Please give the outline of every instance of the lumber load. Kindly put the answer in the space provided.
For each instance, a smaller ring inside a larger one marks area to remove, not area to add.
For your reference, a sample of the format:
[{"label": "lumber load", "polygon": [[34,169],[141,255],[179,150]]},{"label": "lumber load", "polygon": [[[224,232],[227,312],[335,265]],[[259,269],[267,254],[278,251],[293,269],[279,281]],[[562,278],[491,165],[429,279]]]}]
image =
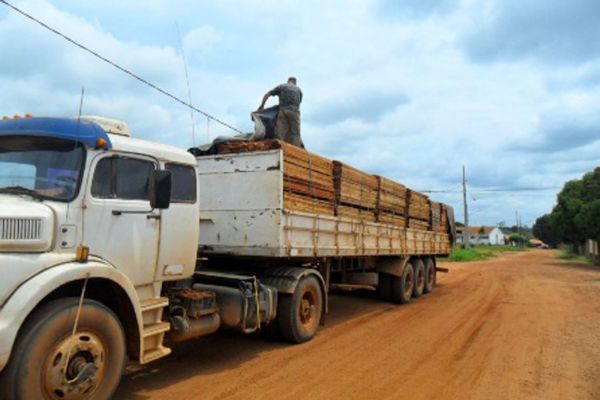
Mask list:
[{"label": "lumber load", "polygon": [[353,206],[368,210],[375,210],[377,206],[377,200],[378,182],[375,176],[368,174],[348,165],[335,160],[333,163],[333,172],[337,205],[344,205]]},{"label": "lumber load", "polygon": [[409,203],[408,217],[418,219],[429,222],[430,214],[430,204],[429,200],[427,196],[418,192],[408,189]]},{"label": "lumber load", "polygon": [[439,232],[448,232],[448,218],[445,204],[430,201],[428,196],[409,189],[404,185],[381,176],[371,175],[339,161],[334,161],[278,140],[256,141],[238,141],[234,140],[217,145],[217,154],[224,154],[267,151],[277,149],[283,149],[283,206],[286,210],[317,214],[331,215],[363,221],[383,223],[420,230],[431,230]]}]

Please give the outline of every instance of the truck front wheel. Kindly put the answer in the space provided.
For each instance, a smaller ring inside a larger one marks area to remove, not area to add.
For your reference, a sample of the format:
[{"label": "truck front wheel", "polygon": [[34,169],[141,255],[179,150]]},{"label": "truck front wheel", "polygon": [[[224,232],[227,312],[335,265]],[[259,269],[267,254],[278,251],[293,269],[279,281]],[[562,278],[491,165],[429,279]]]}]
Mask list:
[{"label": "truck front wheel", "polygon": [[307,276],[301,279],[292,295],[286,294],[281,294],[279,299],[278,312],[279,327],[282,335],[285,340],[296,343],[303,343],[313,338],[319,326],[323,310],[323,295],[318,280],[313,276]]},{"label": "truck front wheel", "polygon": [[106,399],[111,398],[120,381],[125,361],[125,339],[122,326],[113,312],[102,304],[91,300],[86,300],[82,303],[76,334],[72,335],[79,302],[79,298],[67,298],[49,302],[36,311],[21,330],[21,336],[16,342],[8,365],[0,379],[0,389],[6,398],[16,400],[39,399],[65,400],[72,399]]}]

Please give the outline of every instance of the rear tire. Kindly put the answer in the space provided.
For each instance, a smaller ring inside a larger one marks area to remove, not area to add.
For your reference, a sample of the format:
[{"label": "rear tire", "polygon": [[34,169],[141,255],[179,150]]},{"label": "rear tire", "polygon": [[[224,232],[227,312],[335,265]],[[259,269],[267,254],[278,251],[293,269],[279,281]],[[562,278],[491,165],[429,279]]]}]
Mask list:
[{"label": "rear tire", "polygon": [[424,262],[420,259],[413,259],[412,263],[414,270],[414,278],[413,297],[418,298],[423,294],[426,279],[425,272]]},{"label": "rear tire", "polygon": [[[0,378],[1,398],[16,400],[43,399],[82,399],[101,400],[111,398],[119,384],[125,363],[125,338],[121,324],[115,314],[101,303],[91,300],[83,301],[76,334],[71,342],[71,335],[78,307],[79,298],[66,298],[49,302],[35,312],[21,330],[22,334],[15,344],[9,363]],[[67,360],[66,377],[63,368]]]},{"label": "rear tire", "polygon": [[377,289],[379,298],[385,301],[392,301],[392,275],[385,273],[378,273],[378,284]]},{"label": "rear tire", "polygon": [[413,267],[409,262],[405,266],[401,276],[400,277],[392,276],[392,283],[391,287],[392,297],[393,302],[399,304],[405,304],[410,302],[412,296],[414,284],[414,274]]},{"label": "rear tire", "polygon": [[313,276],[307,276],[301,279],[292,295],[286,294],[281,294],[279,298],[278,314],[279,326],[282,335],[285,340],[294,343],[302,343],[311,340],[314,336],[319,327],[323,310],[323,294],[318,280]]},{"label": "rear tire", "polygon": [[424,262],[425,268],[425,284],[423,292],[425,293],[429,293],[433,290],[435,283],[436,274],[435,267],[432,257],[427,257]]}]

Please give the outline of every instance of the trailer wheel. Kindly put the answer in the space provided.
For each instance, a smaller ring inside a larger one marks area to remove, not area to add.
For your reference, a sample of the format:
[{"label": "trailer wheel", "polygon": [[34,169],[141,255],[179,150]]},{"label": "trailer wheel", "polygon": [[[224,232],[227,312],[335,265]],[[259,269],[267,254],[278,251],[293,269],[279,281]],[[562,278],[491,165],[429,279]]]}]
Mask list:
[{"label": "trailer wheel", "polygon": [[436,272],[434,263],[432,257],[427,257],[425,260],[425,284],[424,288],[423,293],[429,293],[432,291],[435,284]]},{"label": "trailer wheel", "polygon": [[414,283],[414,273],[413,266],[409,263],[407,263],[400,277],[392,276],[392,286],[391,284],[392,299],[395,303],[400,304],[405,304],[410,302],[413,293]]},{"label": "trailer wheel", "polygon": [[315,277],[311,276],[307,276],[301,279],[292,295],[281,294],[279,300],[278,313],[279,327],[282,335],[285,340],[295,343],[303,343],[313,338],[320,324],[323,308],[323,295],[319,283]]},{"label": "trailer wheel", "polygon": [[392,287],[392,275],[385,273],[378,273],[378,284],[377,288],[378,294],[381,299],[385,301],[392,301],[392,293],[391,295]]},{"label": "trailer wheel", "polygon": [[415,281],[413,289],[413,297],[418,298],[423,294],[426,279],[425,272],[424,262],[420,259],[414,259],[411,263],[413,264],[414,272],[414,279]]},{"label": "trailer wheel", "polygon": [[102,304],[91,300],[84,300],[80,313],[77,332],[72,338],[72,331],[79,303],[79,298],[67,298],[49,302],[34,313],[32,317],[22,328],[22,335],[16,343],[8,365],[4,371],[0,380],[0,387],[4,398],[16,400],[41,399],[63,400],[76,399],[106,399],[111,398],[120,381],[125,362],[125,339],[122,326],[113,312]]}]

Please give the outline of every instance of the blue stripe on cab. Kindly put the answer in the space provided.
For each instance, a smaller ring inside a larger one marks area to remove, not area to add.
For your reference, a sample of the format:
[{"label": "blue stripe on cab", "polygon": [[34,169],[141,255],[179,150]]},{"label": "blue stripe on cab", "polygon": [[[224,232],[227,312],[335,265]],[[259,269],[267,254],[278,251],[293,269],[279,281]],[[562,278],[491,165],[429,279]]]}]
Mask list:
[{"label": "blue stripe on cab", "polygon": [[96,142],[98,138],[103,138],[106,142],[104,148],[108,149],[112,147],[110,139],[106,132],[96,123],[91,121],[66,118],[39,118],[24,118],[4,120],[0,120],[0,136],[16,135],[37,136],[47,136],[80,142],[92,148],[96,147]]}]

